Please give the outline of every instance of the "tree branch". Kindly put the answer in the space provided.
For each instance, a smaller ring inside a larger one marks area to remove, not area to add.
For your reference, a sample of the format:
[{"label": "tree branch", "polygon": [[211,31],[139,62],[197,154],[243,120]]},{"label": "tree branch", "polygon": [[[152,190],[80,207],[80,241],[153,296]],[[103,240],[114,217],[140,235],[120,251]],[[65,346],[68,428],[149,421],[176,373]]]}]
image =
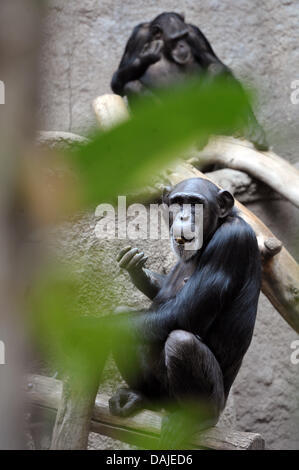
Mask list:
[{"label": "tree branch", "polygon": [[260,180],[294,204],[295,206],[299,207],[299,170],[288,162],[271,151],[263,152],[256,150],[250,142],[244,140],[221,136],[211,138],[208,144],[200,151],[193,150],[189,162],[201,169],[208,164],[216,163],[232,169],[244,171],[255,178]]}]

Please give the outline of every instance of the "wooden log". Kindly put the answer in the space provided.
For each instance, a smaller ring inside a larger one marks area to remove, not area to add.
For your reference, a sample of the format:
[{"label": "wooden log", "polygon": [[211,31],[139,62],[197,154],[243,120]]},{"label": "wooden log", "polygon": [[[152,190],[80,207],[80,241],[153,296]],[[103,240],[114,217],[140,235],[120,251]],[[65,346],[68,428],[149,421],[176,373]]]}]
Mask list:
[{"label": "wooden log", "polygon": [[216,163],[229,168],[243,171],[260,180],[294,204],[295,206],[299,207],[299,170],[288,162],[271,151],[262,152],[257,150],[249,141],[229,137],[221,136],[221,137],[212,137],[203,150],[192,152],[192,156],[190,162],[199,168],[203,168],[206,164]]},{"label": "wooden log", "polygon": [[111,94],[108,94],[97,97],[93,102],[92,105],[96,116],[98,121],[99,128],[103,130],[107,130],[117,124],[125,120],[129,117],[129,113],[127,107],[123,98],[118,95]]},{"label": "wooden log", "polygon": [[[134,416],[126,418],[115,417],[110,414],[108,403],[108,397],[101,394],[96,397],[95,404],[92,415],[91,427],[91,431],[101,434],[133,444],[138,445],[138,442],[143,443],[145,438],[150,442],[155,443],[159,436],[161,428],[162,413],[154,412],[147,410],[142,411]],[[224,429],[216,426],[206,431],[196,434],[191,444],[192,447],[222,450],[253,450],[264,449],[264,441],[260,435],[255,433],[240,432]],[[31,404],[48,409],[57,410],[62,396],[62,385],[61,381],[48,377],[37,375],[33,375],[28,378],[27,397]],[[74,433],[78,432],[74,426],[68,431]]]},{"label": "wooden log", "polygon": [[229,191],[240,202],[244,204],[251,202],[260,201],[278,200],[283,198],[281,196],[266,185],[244,172],[227,168],[221,169],[206,173],[205,174],[211,181]]},{"label": "wooden log", "polygon": [[51,450],[83,450],[87,448],[89,432],[90,432],[91,420],[96,395],[98,390],[99,382],[94,383],[93,388],[83,383],[80,387],[75,387],[69,377],[66,377],[59,392],[56,409],[58,409],[51,444]]},{"label": "wooden log", "polygon": [[39,131],[36,135],[35,143],[37,147],[45,148],[50,149],[70,149],[74,144],[78,144],[83,143],[89,141],[84,137],[70,132],[56,131]]},{"label": "wooden log", "polygon": [[[244,139],[240,139],[224,136],[211,138],[206,146],[200,151],[193,149],[187,152],[190,156],[188,161],[200,169],[208,164],[215,163],[219,164],[223,167],[244,171],[256,179],[261,181],[290,201],[299,208],[299,169],[292,165],[284,159],[280,157],[271,150],[262,152],[256,149],[252,143]],[[129,113],[123,98],[117,95],[111,94],[106,94],[96,98],[93,103],[93,108],[98,121],[99,127],[103,130],[107,129],[129,117]]]}]

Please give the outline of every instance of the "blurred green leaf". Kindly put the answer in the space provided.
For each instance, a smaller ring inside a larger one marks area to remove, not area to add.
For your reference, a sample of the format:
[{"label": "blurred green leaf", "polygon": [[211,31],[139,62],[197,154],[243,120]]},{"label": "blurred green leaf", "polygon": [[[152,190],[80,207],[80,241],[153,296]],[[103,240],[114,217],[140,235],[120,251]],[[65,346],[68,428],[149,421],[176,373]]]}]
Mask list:
[{"label": "blurred green leaf", "polygon": [[[149,174],[155,172],[176,156],[185,148],[199,138],[207,138],[210,134],[227,133],[234,129],[248,106],[246,94],[233,82],[216,80],[211,83],[196,81],[191,81],[175,88],[158,92],[159,100],[155,101],[146,99],[138,101],[134,107],[132,118],[107,132],[96,135],[89,143],[76,146],[67,156],[68,160],[77,169],[83,189],[83,206],[110,200],[126,191],[148,183]],[[106,361],[107,353],[120,342],[129,341],[125,321],[116,328],[110,327],[115,323],[115,319],[104,320],[96,317],[103,313],[96,299],[92,300],[92,294],[85,293],[85,299],[88,295],[88,315],[95,318],[87,318],[79,296],[80,290],[80,280],[75,274],[76,270],[69,266],[68,272],[63,276],[58,265],[53,271],[49,270],[35,286],[31,299],[31,308],[35,333],[53,361],[59,367],[69,371],[80,380],[87,380],[90,375]],[[109,278],[103,274],[102,281],[99,285],[99,290],[109,292]]]},{"label": "blurred green leaf", "polygon": [[[231,133],[238,125],[247,109],[248,101],[244,92],[232,82],[216,80],[211,83],[193,81],[174,89],[158,92],[159,102],[144,100],[135,104],[131,119],[104,133],[99,133],[87,144],[76,146],[67,156],[68,163],[77,171],[83,194],[83,207],[113,200],[117,196],[147,184],[150,177],[198,139],[206,139],[212,134],[222,134]],[[88,317],[80,295],[80,278],[76,273],[76,269],[69,266],[67,272],[60,272],[60,266],[56,265],[53,270],[48,269],[46,273],[42,273],[30,296],[31,325],[34,335],[47,355],[60,372],[66,372],[73,381],[74,387],[84,383],[87,389],[100,376],[109,352],[118,348],[126,353],[126,360],[135,371],[134,359],[130,355],[132,340],[130,329],[126,317],[111,316],[109,311],[102,312],[97,298],[92,298],[92,292],[85,293],[84,299],[88,298]],[[198,422],[204,414],[196,403],[194,410],[174,419],[178,426],[176,430],[176,442],[166,433],[165,445],[177,447],[189,436],[189,431],[193,425],[192,417],[196,415]],[[103,273],[98,288],[102,291],[110,289],[111,279]],[[142,447],[153,445],[145,439],[138,443]],[[104,318],[98,315],[106,314]]]},{"label": "blurred green leaf", "polygon": [[[85,382],[87,390],[95,378],[100,376],[110,350],[117,350],[119,345],[126,350],[128,362],[134,367],[133,359],[129,355],[130,348],[125,346],[130,344],[131,339],[127,325],[126,315],[111,315],[111,311],[101,311],[101,306],[95,300],[89,304],[88,316],[82,312],[83,308],[79,300],[80,292],[80,277],[70,270],[61,270],[58,265],[42,274],[29,295],[29,309],[31,313],[31,320],[30,324],[33,336],[54,368],[61,373],[67,373],[75,385]],[[99,289],[109,289],[111,278],[103,276],[103,280],[99,285]]]},{"label": "blurred green leaf", "polygon": [[233,131],[246,111],[248,104],[246,95],[239,86],[230,81],[218,79],[210,83],[204,83],[197,81],[192,81],[170,90],[159,92],[159,102],[147,99],[141,101],[135,106],[132,118],[107,132],[98,134],[86,145],[81,145],[70,157],[82,178],[84,203],[90,205],[110,200],[117,194],[122,194],[127,191],[148,184],[149,175],[157,171],[197,139],[206,138],[211,134],[223,134]]}]

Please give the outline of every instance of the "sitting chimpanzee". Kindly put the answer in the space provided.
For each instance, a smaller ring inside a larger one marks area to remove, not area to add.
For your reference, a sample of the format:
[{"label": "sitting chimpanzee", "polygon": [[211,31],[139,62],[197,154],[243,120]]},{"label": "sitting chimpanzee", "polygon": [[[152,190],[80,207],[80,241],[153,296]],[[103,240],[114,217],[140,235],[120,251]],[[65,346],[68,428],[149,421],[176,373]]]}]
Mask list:
[{"label": "sitting chimpanzee", "polygon": [[[190,178],[178,184],[163,197],[166,207],[175,204],[179,208],[174,216],[169,218],[171,244],[179,260],[168,275],[161,275],[144,268],[145,259],[144,254],[128,247],[121,251],[118,258],[120,266],[128,271],[134,284],[153,301],[148,311],[129,314],[129,327],[134,331],[136,342],[130,344],[131,352],[135,356],[136,364],[133,370],[128,363],[128,351],[118,350],[115,358],[120,371],[130,388],[121,388],[110,400],[110,410],[114,415],[125,416],[157,400],[168,401],[179,408],[189,401],[208,404],[210,424],[215,423],[224,407],[232,384],[239,370],[244,355],[250,344],[254,327],[260,289],[261,265],[256,236],[252,229],[240,216],[234,206],[234,199],[228,191],[221,190],[211,182],[201,178]],[[194,209],[198,203],[203,206],[202,227],[197,226]],[[193,239],[179,234],[185,232],[192,229]],[[203,233],[202,245],[195,241]]]},{"label": "sitting chimpanzee", "polygon": [[[129,99],[137,95],[153,95],[154,89],[181,81],[187,76],[193,75],[210,78],[221,75],[238,83],[230,69],[221,62],[214,52],[210,44],[200,29],[193,25],[186,23],[182,15],[164,12],[150,22],[142,23],[135,27],[126,45],[124,53],[118,68],[112,77],[111,87],[114,92],[123,96],[127,95]],[[264,150],[268,148],[264,132],[255,117],[249,105],[246,120],[238,131],[245,132],[246,137],[254,143],[257,148]]]}]

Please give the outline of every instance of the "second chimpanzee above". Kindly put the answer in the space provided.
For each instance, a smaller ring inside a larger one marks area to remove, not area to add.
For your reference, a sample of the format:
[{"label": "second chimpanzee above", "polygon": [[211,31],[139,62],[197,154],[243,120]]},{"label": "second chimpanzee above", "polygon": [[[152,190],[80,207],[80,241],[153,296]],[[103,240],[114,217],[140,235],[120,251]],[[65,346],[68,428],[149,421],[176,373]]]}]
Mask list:
[{"label": "second chimpanzee above", "polygon": [[[170,402],[173,410],[190,401],[207,405],[209,410],[209,423],[216,422],[225,405],[231,386],[239,370],[244,355],[250,344],[255,322],[260,286],[260,255],[255,234],[251,228],[240,216],[234,206],[234,199],[228,191],[222,190],[212,183],[202,178],[191,178],[176,185],[163,199],[166,206],[176,204],[179,209],[169,221],[172,246],[178,258],[177,263],[168,275],[161,275],[144,268],[145,256],[136,249],[128,247],[122,250],[118,259],[120,266],[128,271],[134,284],[153,301],[148,311],[129,313],[129,327],[134,334],[135,341],[116,351],[115,358],[119,369],[130,388],[121,388],[110,400],[110,410],[114,415],[126,416],[152,402]],[[203,208],[202,226],[198,226],[194,216],[196,204],[201,204]],[[135,358],[133,370],[128,360],[128,346]],[[193,239],[183,236],[187,228],[194,233]],[[203,237],[202,245],[195,242],[202,230]]]},{"label": "second chimpanzee above", "polygon": [[[187,76],[197,75],[203,77],[223,76],[233,80],[238,83],[231,71],[216,55],[207,39],[197,26],[186,23],[182,15],[171,12],[164,12],[151,21],[139,24],[134,29],[126,45],[124,53],[117,70],[113,76],[111,84],[112,89],[115,93],[128,96],[129,100],[135,95],[152,95],[155,89],[183,80]],[[238,131],[243,132],[248,139],[252,141],[257,148],[264,150],[268,148],[264,131],[258,123],[251,108],[248,107],[246,121]]]}]

